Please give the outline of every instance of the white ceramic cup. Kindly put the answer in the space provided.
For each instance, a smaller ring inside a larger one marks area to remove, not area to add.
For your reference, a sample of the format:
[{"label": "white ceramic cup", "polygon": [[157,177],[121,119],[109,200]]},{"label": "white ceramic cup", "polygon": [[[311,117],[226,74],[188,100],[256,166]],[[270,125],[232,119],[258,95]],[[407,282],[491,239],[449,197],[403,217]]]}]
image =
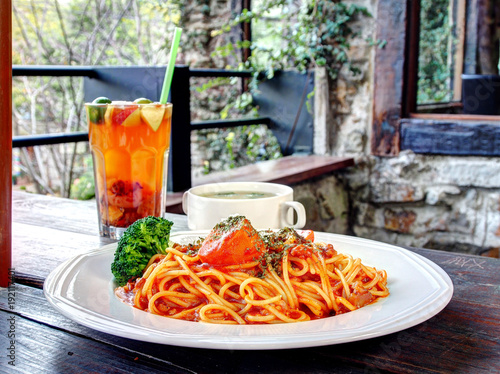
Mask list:
[{"label": "white ceramic cup", "polygon": [[[288,186],[279,184],[259,182],[225,182],[201,185],[192,188],[184,193],[182,203],[183,211],[188,215],[188,227],[193,230],[209,230],[222,220],[232,215],[242,215],[249,219],[253,227],[257,229],[277,229],[285,227],[291,227],[299,229],[305,226],[306,220],[306,215],[304,207],[301,203],[293,201],[293,189]],[[252,192],[273,194],[267,197],[229,199],[205,196],[223,192]],[[295,211],[297,220],[293,223]]]}]

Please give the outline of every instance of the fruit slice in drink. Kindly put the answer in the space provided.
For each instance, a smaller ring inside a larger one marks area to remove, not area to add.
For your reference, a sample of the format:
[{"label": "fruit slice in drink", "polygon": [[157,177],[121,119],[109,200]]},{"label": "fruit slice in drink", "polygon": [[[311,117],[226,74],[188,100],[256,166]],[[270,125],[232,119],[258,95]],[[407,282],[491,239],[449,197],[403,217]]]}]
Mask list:
[{"label": "fruit slice in drink", "polygon": [[93,155],[96,184],[96,194],[100,215],[101,233],[106,236],[118,237],[111,232],[117,228],[126,228],[137,219],[150,215],[161,216],[165,210],[164,197],[170,138],[172,104],[161,105],[142,98],[136,102],[113,102],[109,104],[99,104],[98,108],[105,112],[101,116],[89,115],[97,111],[92,110],[97,104],[87,104],[87,111],[89,122],[89,138]]},{"label": "fruit slice in drink", "polygon": [[165,113],[165,107],[161,105],[157,104],[150,104],[142,107],[141,112],[141,116],[144,122],[145,122],[156,132],[161,124]]}]

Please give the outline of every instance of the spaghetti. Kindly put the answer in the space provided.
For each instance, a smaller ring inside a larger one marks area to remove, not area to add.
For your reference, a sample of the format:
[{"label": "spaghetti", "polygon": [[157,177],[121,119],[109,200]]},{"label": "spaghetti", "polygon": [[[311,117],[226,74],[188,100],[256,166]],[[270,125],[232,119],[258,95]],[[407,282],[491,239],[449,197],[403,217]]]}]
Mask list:
[{"label": "spaghetti", "polygon": [[337,253],[332,244],[315,243],[311,240],[313,232],[306,238],[292,229],[284,229],[278,232],[268,231],[257,233],[246,219],[240,216],[220,224],[202,241],[187,246],[176,244],[167,250],[167,255],[153,255],[142,277],[116,290],[117,296],[139,309],[155,314],[185,320],[224,324],[261,324],[305,321],[345,313],[362,307],[388,295],[386,272],[365,265],[348,255]]}]

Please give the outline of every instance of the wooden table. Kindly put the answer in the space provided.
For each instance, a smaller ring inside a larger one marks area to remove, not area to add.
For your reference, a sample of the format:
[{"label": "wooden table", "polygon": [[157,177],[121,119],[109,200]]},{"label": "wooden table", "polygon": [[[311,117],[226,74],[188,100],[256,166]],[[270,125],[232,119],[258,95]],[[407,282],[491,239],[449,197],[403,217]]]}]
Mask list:
[{"label": "wooden table", "polygon": [[[61,261],[111,242],[98,236],[95,202],[82,202],[14,192],[13,197],[13,265],[15,269],[16,284],[9,289],[0,289],[0,325],[1,337],[0,372],[19,373],[75,373],[79,372],[106,373],[142,373],[161,372],[184,373],[239,373],[332,372],[365,373],[391,372],[400,373],[500,373],[500,260],[424,249],[410,248],[435,262],[449,274],[454,284],[455,290],[452,300],[443,311],[426,322],[398,333],[358,342],[304,349],[253,351],[230,351],[187,348],[140,342],[103,333],[84,327],[61,315],[48,304],[41,289],[45,278]],[[185,216],[168,214],[167,218],[174,220],[174,230],[187,230]],[[9,365],[9,347],[15,354],[15,366]],[[11,332],[16,335],[8,337]]]}]

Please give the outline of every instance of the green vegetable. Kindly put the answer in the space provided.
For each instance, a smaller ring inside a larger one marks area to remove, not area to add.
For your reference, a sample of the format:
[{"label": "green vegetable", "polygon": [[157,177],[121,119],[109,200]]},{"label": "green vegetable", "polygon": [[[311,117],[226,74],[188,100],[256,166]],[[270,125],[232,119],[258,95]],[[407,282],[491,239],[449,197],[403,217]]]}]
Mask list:
[{"label": "green vegetable", "polygon": [[91,103],[97,105],[93,106],[89,106],[87,107],[88,111],[88,117],[90,121],[96,124],[103,124],[104,122],[104,117],[107,107],[107,106],[102,104],[110,104],[111,102],[112,101],[108,98],[104,97],[98,97]]},{"label": "green vegetable", "polygon": [[123,286],[129,281],[141,276],[151,257],[156,254],[166,254],[165,250],[168,246],[169,242],[170,230],[174,222],[158,217],[149,216],[138,220],[128,227],[119,241],[117,249],[115,252],[114,260],[111,266],[111,270],[119,286]]}]

